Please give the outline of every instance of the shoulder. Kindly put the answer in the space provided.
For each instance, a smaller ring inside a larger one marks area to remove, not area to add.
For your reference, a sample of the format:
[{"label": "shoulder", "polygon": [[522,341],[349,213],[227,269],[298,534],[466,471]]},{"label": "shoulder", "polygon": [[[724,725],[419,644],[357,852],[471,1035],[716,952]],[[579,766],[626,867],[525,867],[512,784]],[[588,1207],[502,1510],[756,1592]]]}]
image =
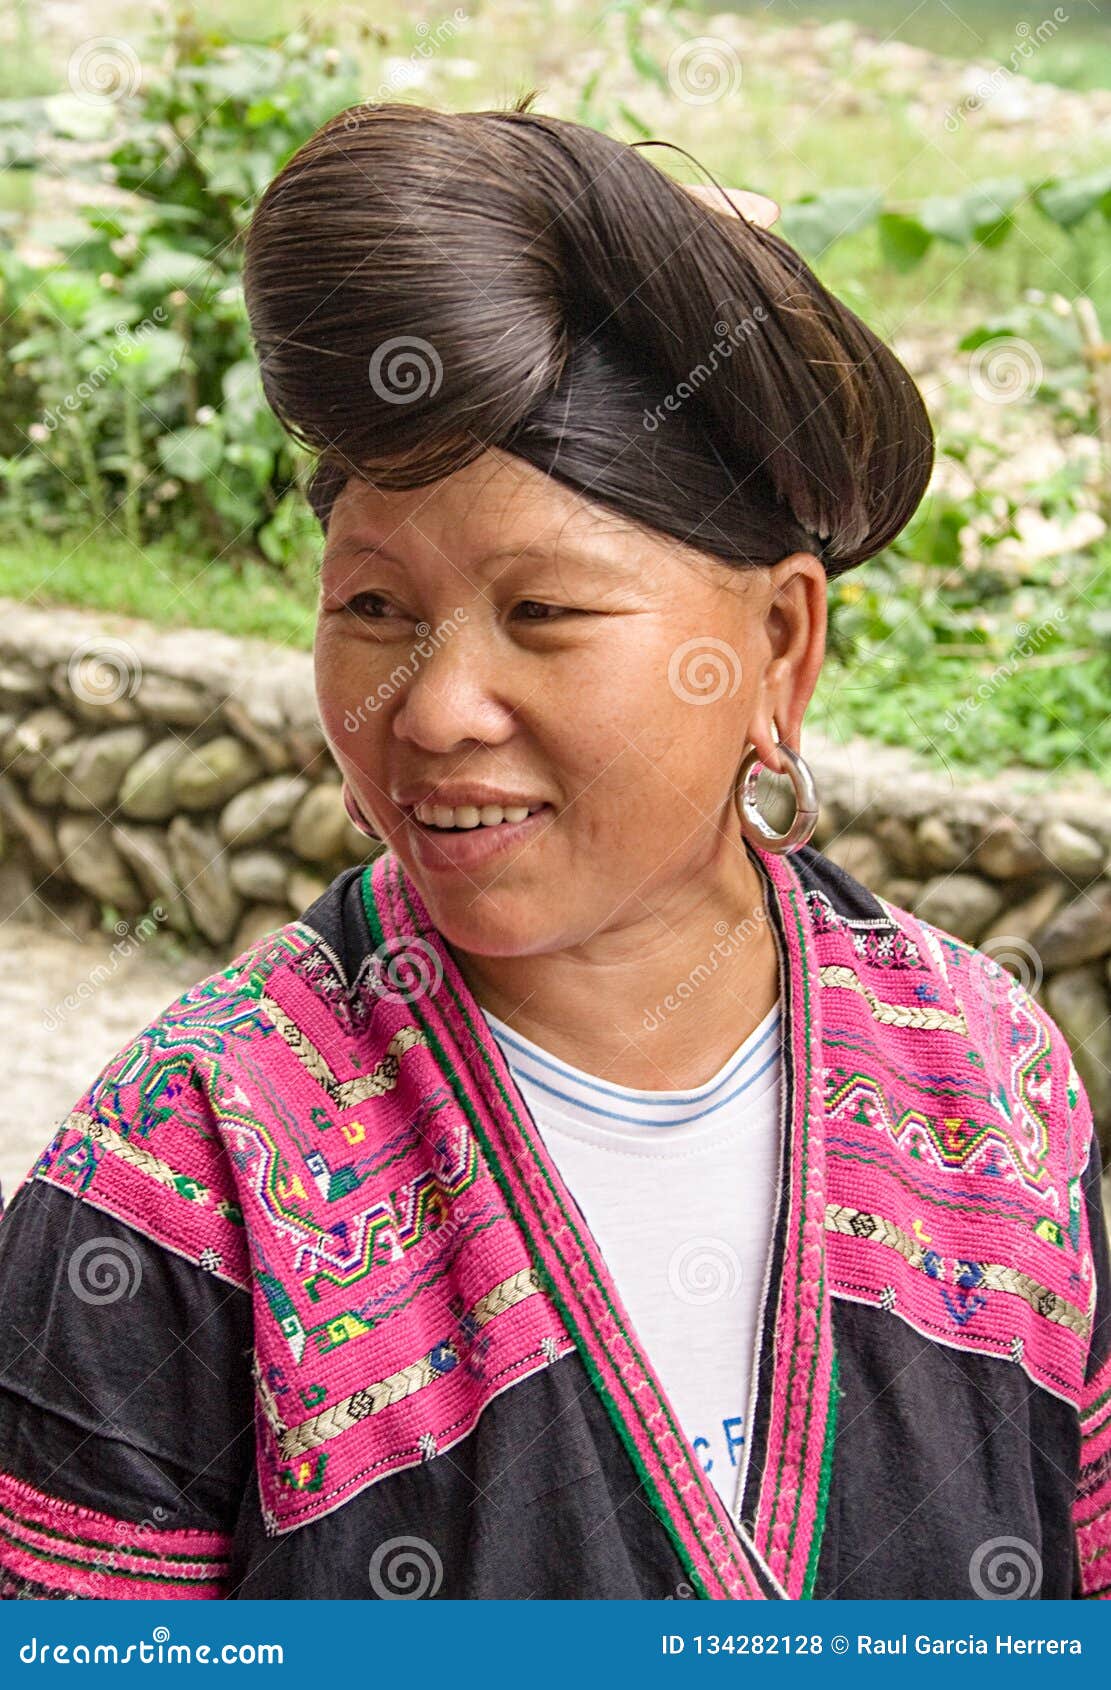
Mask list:
[{"label": "shoulder", "polygon": [[998,956],[882,897],[816,849],[809,847],[797,854],[797,865],[824,977],[835,979],[837,966],[853,970],[872,998],[873,1019],[880,1039],[887,1028],[900,1035],[905,1032],[946,1033],[967,1050],[968,1058],[999,1086],[1006,1084],[1008,1102],[1013,1087],[1042,1114],[1065,1123],[1080,1090],[1072,1051],[1061,1028],[1035,994],[1037,986],[1007,968]]},{"label": "shoulder", "polygon": [[268,1157],[272,1179],[286,1163],[300,1089],[328,1059],[319,1048],[349,1032],[352,1009],[342,945],[343,901],[355,871],[344,871],[306,913],[258,939],[217,969],[198,979],[165,1005],[102,1065],[69,1110],[27,1178],[51,1185],[127,1223],[153,1240],[237,1286],[249,1284],[251,1270],[244,1226],[242,1177],[249,1155]]},{"label": "shoulder", "polygon": [[[1096,1288],[1093,1253],[1100,1237],[1099,1154],[1092,1113],[1068,1039],[1032,988],[993,955],[882,897],[811,846],[793,856],[807,906],[821,1000],[830,1183],[852,1209],[867,1161],[870,1207],[897,1231],[905,1257],[920,1269],[907,1277],[918,1318],[928,1303],[953,1343],[991,1347],[991,1303],[1023,1338],[1030,1371],[1075,1400],[1092,1327]],[[1077,1342],[1062,1351],[1064,1332]]]}]

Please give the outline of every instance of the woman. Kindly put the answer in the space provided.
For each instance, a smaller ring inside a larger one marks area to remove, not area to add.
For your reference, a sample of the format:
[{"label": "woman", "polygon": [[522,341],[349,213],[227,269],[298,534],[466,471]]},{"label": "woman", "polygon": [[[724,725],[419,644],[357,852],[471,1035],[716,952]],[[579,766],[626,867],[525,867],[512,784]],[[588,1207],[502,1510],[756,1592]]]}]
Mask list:
[{"label": "woman", "polygon": [[[298,152],[263,195],[246,241],[246,298],[269,404],[318,458],[310,495],[326,535],[315,656],[320,711],[353,819],[383,846],[291,922],[182,995],[91,1081],[0,1224],[0,1284],[8,1311],[0,1354],[1,1565],[14,1596],[645,1598],[1103,1596],[1111,1595],[1111,1281],[1091,1112],[1060,1029],[989,957],[870,891],[808,843],[819,803],[798,739],[824,653],[826,582],[889,543],[912,515],[931,473],[932,437],[920,395],[893,354],[761,223],[683,191],[637,149],[531,110],[454,114],[387,106],[340,113]],[[752,785],[762,765],[792,778],[795,819],[777,833]]]}]

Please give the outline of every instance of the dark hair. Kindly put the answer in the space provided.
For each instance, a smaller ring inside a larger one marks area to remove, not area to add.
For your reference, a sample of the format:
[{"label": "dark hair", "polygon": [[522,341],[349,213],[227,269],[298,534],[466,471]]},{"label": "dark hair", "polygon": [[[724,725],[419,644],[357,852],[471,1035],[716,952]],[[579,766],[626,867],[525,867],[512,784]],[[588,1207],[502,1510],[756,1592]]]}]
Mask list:
[{"label": "dark hair", "polygon": [[640,151],[583,125],[529,111],[534,92],[508,110],[450,113],[404,103],[352,107],[330,119],[295,153],[263,193],[246,236],[244,274],[246,304],[267,401],[290,434],[317,454],[308,496],[325,532],[334,500],[352,473],[390,490],[427,485],[498,446],[627,518],[738,565],[771,564],[797,550],[817,553],[831,578],[876,553],[906,525],[927,486],[933,460],[933,435],[921,394],[893,352],[823,285],[783,237],[691,195]]}]

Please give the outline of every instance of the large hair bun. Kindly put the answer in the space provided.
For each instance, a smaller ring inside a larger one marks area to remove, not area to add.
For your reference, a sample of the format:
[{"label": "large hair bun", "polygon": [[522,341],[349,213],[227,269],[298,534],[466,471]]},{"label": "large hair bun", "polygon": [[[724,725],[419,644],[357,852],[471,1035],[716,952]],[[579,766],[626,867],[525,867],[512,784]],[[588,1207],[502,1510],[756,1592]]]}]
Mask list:
[{"label": "large hair bun", "polygon": [[336,115],[298,150],[264,192],[247,233],[244,276],[247,307],[267,400],[290,434],[319,455],[309,495],[323,525],[346,478],[361,472],[388,489],[437,481],[495,445],[515,453],[602,504],[738,564],[771,563],[795,550],[817,551],[832,576],[876,553],[909,521],[930,478],[934,438],[921,394],[893,352],[820,282],[784,238],[737,215],[715,211],[657,168],[641,150],[579,124],[528,111],[532,94],[507,111],[449,113],[403,104],[355,107]]}]

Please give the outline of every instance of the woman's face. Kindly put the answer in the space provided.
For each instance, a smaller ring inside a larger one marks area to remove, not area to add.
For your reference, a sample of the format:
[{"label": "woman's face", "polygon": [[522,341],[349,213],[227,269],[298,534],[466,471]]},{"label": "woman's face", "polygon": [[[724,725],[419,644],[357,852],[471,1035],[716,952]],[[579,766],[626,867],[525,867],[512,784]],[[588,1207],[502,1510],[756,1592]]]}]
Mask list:
[{"label": "woman's face", "polygon": [[[489,453],[432,487],[388,493],[352,478],[335,504],[325,547],[315,657],[318,706],[333,753],[356,801],[408,870],[444,939],[462,950],[509,957],[565,949],[601,931],[677,914],[717,879],[741,887],[752,877],[730,793],[748,742],[770,760],[777,735],[795,745],[824,652],[826,575],[816,557],[798,552],[773,567],[741,572],[630,525],[506,453]],[[412,802],[439,789],[456,802],[504,797],[541,810],[525,821],[443,835],[416,819]]]}]

